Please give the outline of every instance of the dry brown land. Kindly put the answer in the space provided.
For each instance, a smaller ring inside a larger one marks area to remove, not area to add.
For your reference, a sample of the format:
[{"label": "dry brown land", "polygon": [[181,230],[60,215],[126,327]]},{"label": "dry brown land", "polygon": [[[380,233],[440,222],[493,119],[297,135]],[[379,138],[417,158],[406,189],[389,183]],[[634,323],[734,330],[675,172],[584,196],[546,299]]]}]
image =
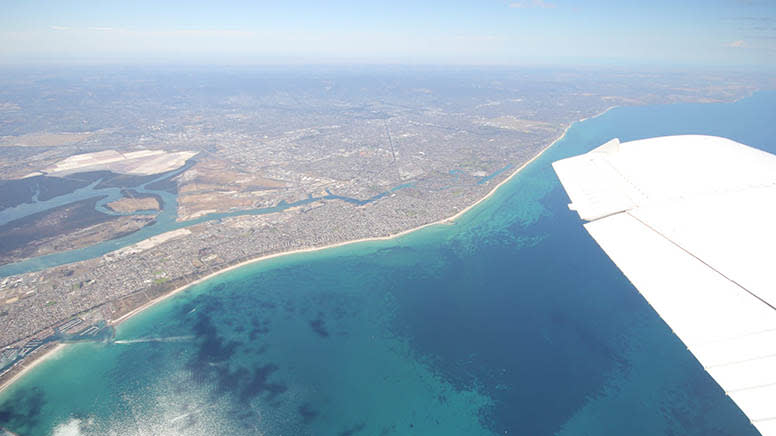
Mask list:
[{"label": "dry brown land", "polygon": [[225,212],[231,209],[246,209],[265,206],[275,200],[268,201],[267,194],[271,191],[275,191],[287,187],[287,183],[283,181],[270,179],[257,174],[238,169],[232,164],[222,160],[211,158],[204,158],[196,163],[193,167],[177,178],[178,186],[178,220],[187,220],[207,213],[218,212]]},{"label": "dry brown land", "polygon": [[524,132],[550,131],[556,128],[553,124],[534,120],[520,119],[513,116],[502,116],[494,118],[481,120],[481,125],[499,128]]},{"label": "dry brown land", "polygon": [[107,207],[117,212],[128,213],[145,210],[159,210],[159,201],[154,197],[141,197],[139,198],[123,198],[120,200],[108,203]]},{"label": "dry brown land", "polygon": [[153,216],[140,215],[138,216],[122,216],[110,221],[85,228],[69,234],[60,236],[47,243],[41,243],[39,250],[42,253],[36,253],[35,256],[39,256],[43,254],[69,250],[84,247],[115,238],[138,230],[155,219]]},{"label": "dry brown land", "polygon": [[0,138],[0,146],[14,146],[41,147],[62,146],[75,144],[89,138],[93,133],[36,133],[17,136],[8,136]]}]

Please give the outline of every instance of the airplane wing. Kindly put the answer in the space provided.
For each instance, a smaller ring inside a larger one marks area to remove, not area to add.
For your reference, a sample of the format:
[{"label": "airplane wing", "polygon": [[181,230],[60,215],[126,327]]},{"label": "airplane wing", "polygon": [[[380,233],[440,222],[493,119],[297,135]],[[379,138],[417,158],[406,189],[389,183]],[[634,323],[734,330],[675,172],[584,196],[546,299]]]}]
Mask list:
[{"label": "airplane wing", "polygon": [[776,156],[724,138],[708,136],[688,135],[655,138],[622,143],[615,139],[585,154],[554,162],[553,166],[572,203],[568,206],[580,215],[588,232],[690,350],[707,371],[747,416],[763,436],[776,436]]}]

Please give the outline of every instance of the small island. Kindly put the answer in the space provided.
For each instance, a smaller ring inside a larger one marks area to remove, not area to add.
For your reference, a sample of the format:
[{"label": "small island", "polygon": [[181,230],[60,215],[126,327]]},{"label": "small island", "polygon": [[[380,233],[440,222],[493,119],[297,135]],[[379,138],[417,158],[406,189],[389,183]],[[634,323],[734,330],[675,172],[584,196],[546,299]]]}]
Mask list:
[{"label": "small island", "polygon": [[152,196],[148,196],[144,197],[125,197],[119,200],[108,203],[106,206],[113,211],[121,213],[132,213],[140,211],[154,211],[159,210],[160,206],[158,199]]}]

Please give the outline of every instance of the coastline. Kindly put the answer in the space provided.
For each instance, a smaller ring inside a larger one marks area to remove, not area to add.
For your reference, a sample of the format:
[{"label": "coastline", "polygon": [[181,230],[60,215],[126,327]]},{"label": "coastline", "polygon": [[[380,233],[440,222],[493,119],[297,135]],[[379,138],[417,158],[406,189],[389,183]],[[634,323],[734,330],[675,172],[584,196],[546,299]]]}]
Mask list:
[{"label": "coastline", "polygon": [[[452,216],[386,236],[369,237],[336,243],[323,246],[298,249],[256,257],[216,271],[184,285],[145,303],[117,318],[109,321],[110,325],[117,326],[147,309],[171,297],[207,280],[236,269],[266,260],[289,255],[314,252],[363,242],[391,240],[431,226],[447,224],[452,224],[464,214],[494,195],[497,190],[512,179],[530,164],[539,158],[549,149],[566,136],[569,129],[577,123],[601,116],[617,106],[611,106],[598,114],[575,121],[566,126],[563,131],[556,139],[540,150],[537,154],[514,170],[510,175],[496,185],[484,196],[475,202],[461,210]],[[30,370],[39,364],[52,357],[64,348],[67,344],[58,343],[52,349],[34,358],[20,371],[0,385],[0,394]]]},{"label": "coastline", "polygon": [[24,366],[24,361],[18,362],[23,368],[15,374],[0,386],[0,394],[29,371],[41,363],[49,359],[65,348],[66,344],[62,343],[57,343],[53,348],[34,358]]},{"label": "coastline", "polygon": [[149,301],[116,319],[110,321],[111,325],[116,326],[149,308],[193,286],[233,270],[269,259],[295,254],[315,252],[338,247],[366,242],[391,240],[428,227],[437,225],[450,224],[467,212],[492,196],[500,187],[508,182],[522,170],[545,153],[550,148],[563,138],[571,127],[575,124],[604,114],[617,106],[611,106],[601,113],[573,122],[566,127],[561,135],[541,150],[537,154],[513,171],[510,175],[495,186],[483,197],[450,217],[399,232],[392,235],[363,238],[317,247],[298,249],[256,257],[222,269],[214,272],[182,286],[154,299]]}]

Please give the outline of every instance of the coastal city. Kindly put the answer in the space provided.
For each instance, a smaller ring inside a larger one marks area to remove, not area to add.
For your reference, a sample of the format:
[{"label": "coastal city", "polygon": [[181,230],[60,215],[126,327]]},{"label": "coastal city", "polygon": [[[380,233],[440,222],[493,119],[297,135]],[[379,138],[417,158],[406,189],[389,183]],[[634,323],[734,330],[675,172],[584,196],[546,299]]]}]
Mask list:
[{"label": "coastal city", "polygon": [[[767,78],[646,74],[592,71],[528,71],[503,71],[484,76],[473,70],[451,74],[417,71],[370,75],[324,71],[315,79],[287,80],[272,72],[240,79],[257,84],[255,93],[231,86],[228,80],[209,87],[205,77],[189,74],[177,91],[167,91],[173,75],[153,75],[144,86],[160,90],[157,100],[140,94],[135,84],[106,74],[92,79],[114,90],[105,104],[86,99],[74,102],[66,96],[89,92],[74,78],[68,86],[50,90],[45,74],[5,77],[0,98],[0,185],[7,194],[0,212],[1,258],[0,297],[0,380],[6,382],[42,353],[65,341],[110,340],[112,325],[177,289],[232,266],[267,256],[372,238],[383,238],[433,223],[455,226],[454,216],[482,199],[498,185],[553,143],[574,122],[618,106],[684,102],[732,101],[751,94]],[[50,99],[64,106],[69,117],[46,117]]]},{"label": "coastal city", "polygon": [[550,0],[370,1],[92,1],[6,0],[0,18],[0,436],[514,436],[626,435],[631,436],[776,436],[776,271],[772,267],[776,230],[776,0],[599,1]]}]

